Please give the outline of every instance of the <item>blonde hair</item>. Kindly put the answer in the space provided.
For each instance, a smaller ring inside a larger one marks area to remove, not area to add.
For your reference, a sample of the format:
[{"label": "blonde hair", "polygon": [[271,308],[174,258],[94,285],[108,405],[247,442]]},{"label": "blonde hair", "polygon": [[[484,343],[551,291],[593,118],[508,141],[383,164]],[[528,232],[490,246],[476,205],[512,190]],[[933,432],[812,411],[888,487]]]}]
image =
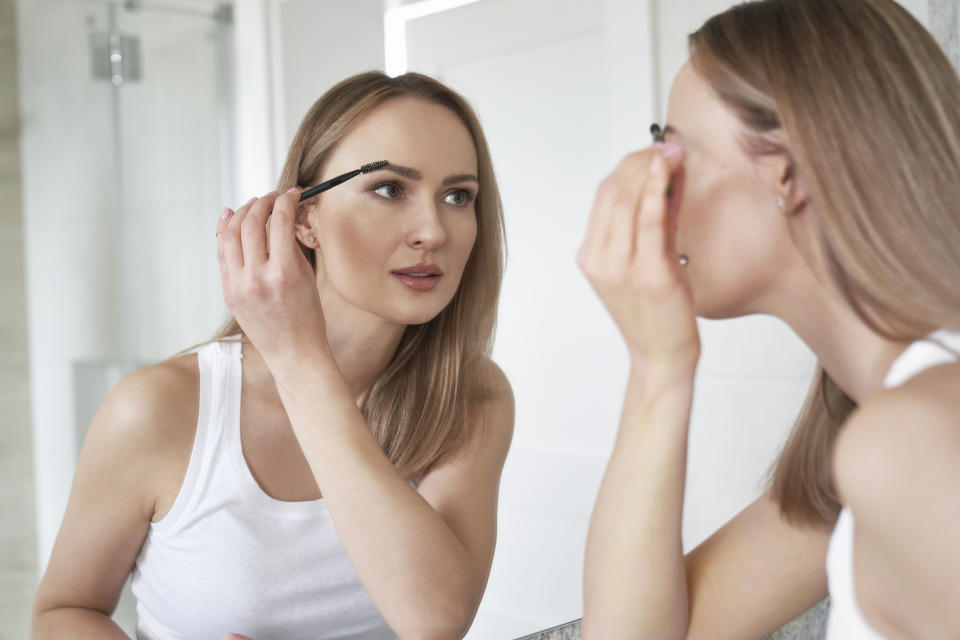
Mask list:
[{"label": "blonde hair", "polygon": [[[362,412],[375,438],[399,473],[405,477],[421,476],[438,460],[456,451],[471,436],[468,415],[471,403],[484,393],[478,382],[478,365],[491,351],[505,256],[502,204],[487,143],[476,114],[463,97],[430,77],[412,72],[393,78],[378,72],[367,72],[347,78],[320,97],[308,111],[292,142],[277,188],[280,193],[294,186],[306,187],[318,182],[324,164],[353,126],[383,103],[397,97],[411,97],[446,106],[462,120],[472,136],[477,156],[479,185],[476,200],[477,236],[456,294],[444,310],[425,324],[408,326],[390,363],[373,385],[363,405]],[[243,332],[234,318],[229,319],[213,340],[221,339]],[[300,243],[301,250],[316,269],[316,257],[313,250]]]},{"label": "blonde hair", "polygon": [[[900,342],[918,339],[936,328],[960,327],[960,216],[960,82],[953,67],[925,28],[893,0],[764,0],[739,5],[708,20],[690,39],[692,65],[745,126],[744,148],[754,155],[784,154],[805,182],[815,212],[819,243],[832,279],[857,314],[877,333]],[[837,433],[856,405],[822,369],[818,369],[804,406],[772,471],[772,491],[786,520],[824,525],[835,522],[840,506],[832,477],[832,452]],[[790,148],[776,143],[769,133],[785,132]]]}]

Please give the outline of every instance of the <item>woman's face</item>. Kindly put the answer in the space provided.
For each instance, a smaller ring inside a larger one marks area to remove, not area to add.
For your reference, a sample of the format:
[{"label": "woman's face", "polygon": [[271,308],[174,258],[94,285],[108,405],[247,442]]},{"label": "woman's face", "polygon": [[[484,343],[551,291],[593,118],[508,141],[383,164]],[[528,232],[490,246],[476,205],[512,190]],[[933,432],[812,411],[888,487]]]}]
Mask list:
[{"label": "woman's face", "polygon": [[787,162],[780,156],[755,158],[745,152],[742,141],[743,125],[714,94],[709,85],[687,62],[676,77],[669,98],[666,140],[679,142],[685,152],[684,168],[675,181],[677,195],[677,252],[690,258],[686,268],[693,291],[698,315],[713,318],[731,317],[753,313],[769,312],[777,283],[796,254],[787,225],[787,216],[778,206],[777,195],[787,195],[782,179]]},{"label": "woman's face", "polygon": [[325,308],[342,302],[398,324],[421,324],[433,318],[450,302],[457,289],[477,235],[475,200],[478,188],[478,162],[471,133],[456,114],[444,106],[414,98],[392,98],[359,122],[344,138],[323,167],[321,181],[380,160],[389,160],[389,167],[356,177],[318,197],[307,213],[309,226],[298,229],[299,240],[316,249],[318,286]]}]

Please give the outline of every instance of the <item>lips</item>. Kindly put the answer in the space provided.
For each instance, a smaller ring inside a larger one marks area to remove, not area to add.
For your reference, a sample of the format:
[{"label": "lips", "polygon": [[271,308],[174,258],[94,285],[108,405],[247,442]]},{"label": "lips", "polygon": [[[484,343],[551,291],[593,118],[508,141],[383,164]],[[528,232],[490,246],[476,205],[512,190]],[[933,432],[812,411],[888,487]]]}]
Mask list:
[{"label": "lips", "polygon": [[442,270],[434,265],[429,265],[421,263],[405,268],[395,270],[391,272],[401,283],[411,289],[419,291],[426,291],[430,290],[436,286],[443,274]]},{"label": "lips", "polygon": [[416,265],[402,269],[395,270],[391,273],[395,274],[417,276],[439,276],[444,273],[437,266],[420,263]]}]

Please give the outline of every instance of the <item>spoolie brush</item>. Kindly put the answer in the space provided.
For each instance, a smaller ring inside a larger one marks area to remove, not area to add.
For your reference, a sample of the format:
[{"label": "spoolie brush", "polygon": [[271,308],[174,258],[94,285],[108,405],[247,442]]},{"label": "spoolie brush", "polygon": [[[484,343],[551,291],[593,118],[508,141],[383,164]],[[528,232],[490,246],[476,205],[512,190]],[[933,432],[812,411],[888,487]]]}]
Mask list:
[{"label": "spoolie brush", "polygon": [[323,192],[348,180],[358,175],[368,173],[382,169],[388,165],[387,159],[367,164],[366,164],[355,170],[342,174],[303,191],[300,196],[299,203],[313,196]]}]

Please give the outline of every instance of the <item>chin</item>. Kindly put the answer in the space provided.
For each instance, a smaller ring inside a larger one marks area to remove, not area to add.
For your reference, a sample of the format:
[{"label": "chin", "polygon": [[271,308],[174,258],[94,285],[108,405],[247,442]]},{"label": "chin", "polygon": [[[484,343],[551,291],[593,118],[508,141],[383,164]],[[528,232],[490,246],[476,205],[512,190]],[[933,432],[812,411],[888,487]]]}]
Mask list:
[{"label": "chin", "polygon": [[447,305],[438,308],[433,305],[424,305],[419,308],[392,309],[388,312],[380,315],[386,319],[393,323],[405,325],[420,325],[428,323],[439,315]]},{"label": "chin", "polygon": [[719,291],[698,291],[694,290],[694,310],[697,317],[710,320],[721,320],[739,318],[756,312],[748,310],[738,297]]}]

